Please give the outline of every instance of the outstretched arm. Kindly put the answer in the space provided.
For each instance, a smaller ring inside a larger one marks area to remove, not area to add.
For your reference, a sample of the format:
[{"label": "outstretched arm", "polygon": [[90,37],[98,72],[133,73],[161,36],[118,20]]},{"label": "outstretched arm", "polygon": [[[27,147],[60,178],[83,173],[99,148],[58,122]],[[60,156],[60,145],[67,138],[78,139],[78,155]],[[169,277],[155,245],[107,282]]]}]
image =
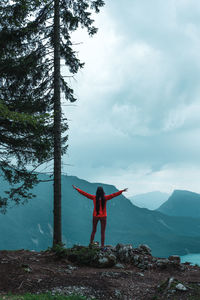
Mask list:
[{"label": "outstretched arm", "polygon": [[88,198],[92,200],[96,197],[95,196],[85,192],[73,185],[72,185],[74,189],[76,189],[79,193]]},{"label": "outstretched arm", "polygon": [[128,190],[127,188],[124,189],[109,195],[105,195],[105,199],[108,200],[109,200],[120,195],[120,193],[121,195],[123,191],[124,192]]}]

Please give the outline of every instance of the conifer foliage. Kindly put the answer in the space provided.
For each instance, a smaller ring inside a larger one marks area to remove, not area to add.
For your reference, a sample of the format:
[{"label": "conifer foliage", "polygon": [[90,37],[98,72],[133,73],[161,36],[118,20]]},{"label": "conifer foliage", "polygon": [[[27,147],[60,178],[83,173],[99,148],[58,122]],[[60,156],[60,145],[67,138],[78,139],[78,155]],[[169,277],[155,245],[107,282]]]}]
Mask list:
[{"label": "conifer foliage", "polygon": [[[54,212],[56,227],[60,227],[54,237],[54,244],[61,242],[61,220],[61,155],[65,153],[67,148],[66,144],[67,138],[65,132],[67,128],[67,120],[63,119],[60,101],[60,93],[64,94],[66,100],[72,102],[76,100],[72,89],[60,72],[60,61],[62,60],[68,69],[69,75],[76,74],[83,65],[78,58],[71,39],[71,34],[80,27],[86,28],[90,37],[98,31],[94,25],[93,12],[97,13],[105,3],[101,0],[1,0],[0,5],[0,172],[0,176],[4,176],[11,184],[22,184],[9,191],[9,197],[17,201],[31,197],[30,189],[38,182],[37,175],[32,171],[28,171],[27,164],[35,166],[54,157]],[[8,200],[5,196],[1,201],[1,205],[6,205]]]}]

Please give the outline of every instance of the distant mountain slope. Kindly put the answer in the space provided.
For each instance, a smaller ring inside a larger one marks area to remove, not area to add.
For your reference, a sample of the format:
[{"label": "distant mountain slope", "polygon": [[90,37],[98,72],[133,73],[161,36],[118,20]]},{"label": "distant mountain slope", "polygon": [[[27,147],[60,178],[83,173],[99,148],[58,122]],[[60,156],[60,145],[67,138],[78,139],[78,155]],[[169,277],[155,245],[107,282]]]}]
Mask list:
[{"label": "distant mountain slope", "polygon": [[[159,212],[136,207],[126,198],[122,194],[120,196],[109,201],[107,206],[108,216],[106,235],[106,243],[113,245],[120,243],[131,243],[135,246],[142,243],[148,244],[152,249],[153,255],[158,256],[167,256],[171,254],[177,254],[182,255],[188,253],[196,253],[200,252],[200,219],[174,217],[166,216]],[[52,245],[53,195],[52,182],[45,182],[38,185],[33,191],[36,195],[36,199],[30,200],[25,206],[18,206],[10,209],[6,215],[0,215],[1,220],[0,233],[1,238],[0,249],[29,249],[40,250]],[[98,185],[102,185],[107,195],[108,194],[115,192],[116,188],[110,185],[95,183],[90,183],[73,176],[62,176],[62,211],[63,241],[67,247],[77,244],[88,245],[92,227],[92,215],[93,205],[92,201],[84,197],[75,191],[72,187],[73,184],[94,195]],[[100,240],[100,226],[95,240]],[[48,175],[41,175],[41,178],[48,179]],[[3,189],[3,182],[1,182],[1,192]]]},{"label": "distant mountain slope", "polygon": [[169,194],[160,192],[161,191],[153,191],[155,192],[143,193],[145,194],[140,194],[130,197],[129,198],[133,204],[141,208],[146,208],[152,210],[154,210],[161,206],[169,197]]},{"label": "distant mountain slope", "polygon": [[175,190],[166,202],[160,206],[157,210],[165,214],[172,216],[187,216],[191,217],[200,218],[200,194],[184,190]]}]

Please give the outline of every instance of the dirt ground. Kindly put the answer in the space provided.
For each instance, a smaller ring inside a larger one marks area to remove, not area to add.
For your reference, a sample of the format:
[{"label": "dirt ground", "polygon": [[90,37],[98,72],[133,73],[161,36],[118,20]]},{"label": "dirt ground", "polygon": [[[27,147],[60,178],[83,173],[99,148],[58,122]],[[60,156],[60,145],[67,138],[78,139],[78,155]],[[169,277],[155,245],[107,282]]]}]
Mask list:
[{"label": "dirt ground", "polygon": [[[176,269],[155,269],[142,271],[136,267],[126,264],[124,269],[112,268],[102,269],[75,265],[65,259],[60,259],[52,252],[34,252],[23,250],[18,251],[0,251],[0,294],[2,295],[11,292],[15,294],[34,293],[40,293],[50,291],[53,293],[60,292],[67,294],[76,293],[84,295],[90,298],[103,299],[146,300],[155,299],[200,300],[200,267],[194,266],[184,265],[184,270]],[[173,290],[169,293],[165,288],[159,286],[168,279],[172,277],[180,281],[188,290],[182,291]]]}]

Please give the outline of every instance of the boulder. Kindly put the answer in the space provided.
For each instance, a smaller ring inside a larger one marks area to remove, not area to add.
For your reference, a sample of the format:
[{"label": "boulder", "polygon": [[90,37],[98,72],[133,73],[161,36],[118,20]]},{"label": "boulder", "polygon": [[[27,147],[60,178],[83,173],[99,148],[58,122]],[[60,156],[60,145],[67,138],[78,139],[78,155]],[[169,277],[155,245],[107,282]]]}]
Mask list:
[{"label": "boulder", "polygon": [[117,289],[115,289],[115,295],[116,299],[121,299],[122,297],[121,291]]},{"label": "boulder", "polygon": [[124,265],[120,263],[116,263],[115,266],[115,268],[122,269],[124,269]]},{"label": "boulder", "polygon": [[158,259],[155,264],[156,264],[156,266],[162,269],[164,269],[168,267],[170,263],[168,259],[162,258],[164,259]]},{"label": "boulder", "polygon": [[135,266],[137,266],[141,260],[140,256],[138,254],[134,254],[136,255],[133,255],[132,262]]},{"label": "boulder", "polygon": [[133,257],[133,246],[130,244],[125,245],[121,244],[117,244],[116,247],[116,255],[118,260],[119,258],[119,261],[126,263],[130,263],[132,261]]},{"label": "boulder", "polygon": [[93,265],[97,267],[102,268],[112,267],[116,265],[116,257],[115,255],[111,253],[108,253],[104,252],[106,253],[99,252],[95,259],[94,260]]},{"label": "boulder", "polygon": [[176,255],[172,255],[171,257],[170,255],[168,259],[170,259],[168,260],[179,265],[181,262],[180,256]]},{"label": "boulder", "polygon": [[144,277],[144,274],[140,272],[137,272],[136,275],[143,277]]},{"label": "boulder", "polygon": [[141,244],[141,246],[140,244],[138,248],[140,252],[141,251],[144,255],[145,254],[151,255],[151,248],[147,245],[145,244]]},{"label": "boulder", "polygon": [[146,270],[149,269],[149,265],[148,261],[143,260],[136,266],[142,270]]},{"label": "boulder", "polygon": [[185,269],[186,268],[182,265],[181,265],[180,261],[180,257],[178,256],[171,256],[167,259],[165,258],[159,259],[158,258],[156,262],[154,262],[154,264],[155,266],[161,268],[161,269],[172,268],[179,269],[177,270],[184,271]]},{"label": "boulder", "polygon": [[182,283],[178,283],[176,286],[176,290],[181,291],[187,291],[187,289]]}]

